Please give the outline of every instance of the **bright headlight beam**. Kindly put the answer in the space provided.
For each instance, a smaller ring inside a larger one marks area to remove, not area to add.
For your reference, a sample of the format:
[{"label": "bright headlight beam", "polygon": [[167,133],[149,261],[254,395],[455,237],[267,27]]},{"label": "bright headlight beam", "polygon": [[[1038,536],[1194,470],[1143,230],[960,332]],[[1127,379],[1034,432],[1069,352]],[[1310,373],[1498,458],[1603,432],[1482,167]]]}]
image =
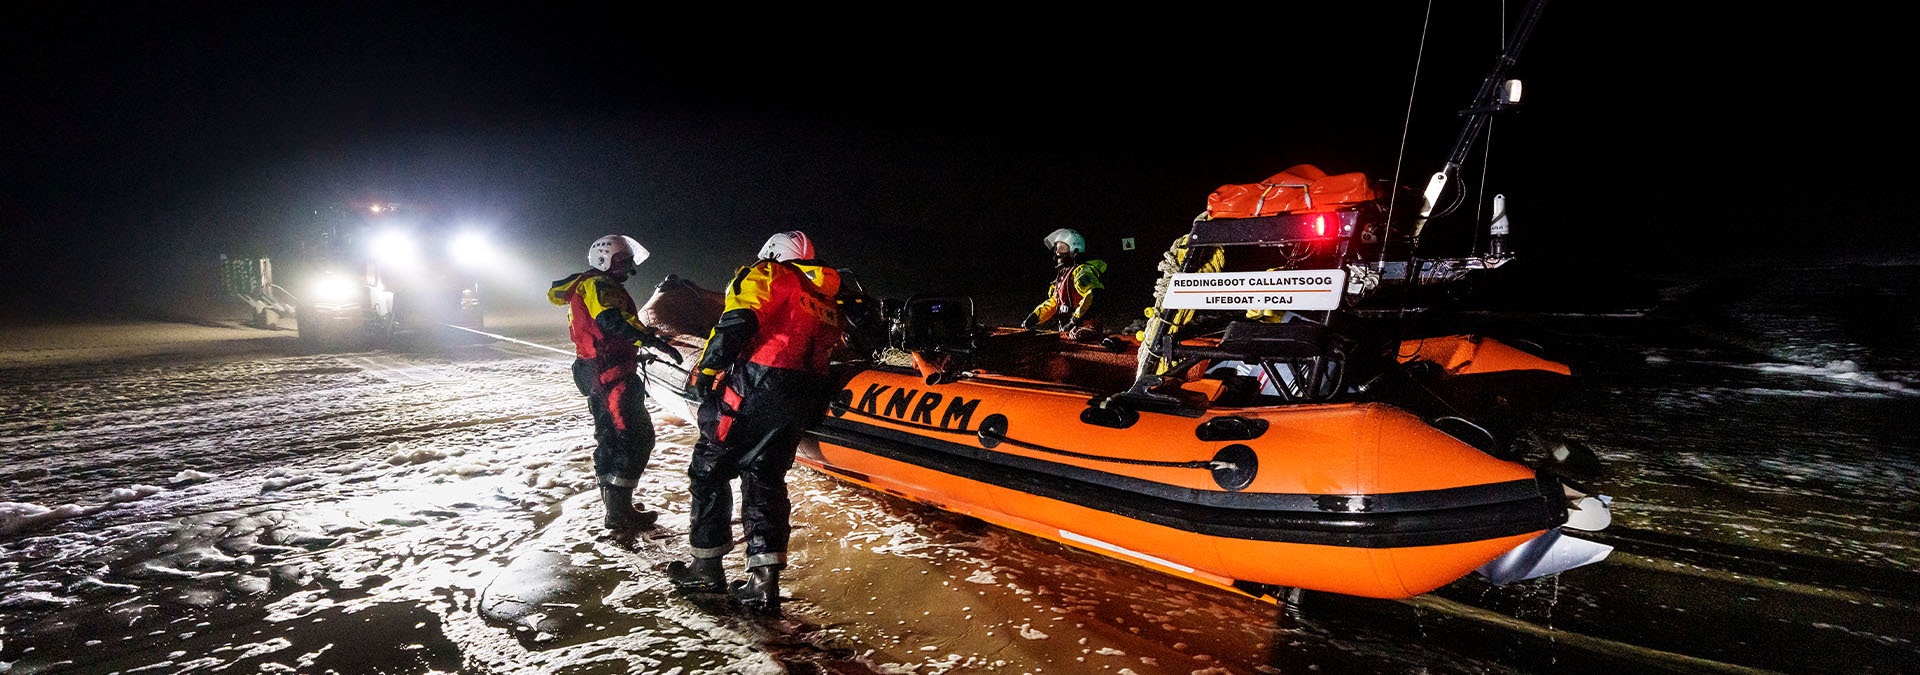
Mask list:
[{"label": "bright headlight beam", "polygon": [[346,301],[352,298],[354,291],[354,282],[341,274],[327,273],[319,277],[313,284],[311,291],[314,300],[318,302],[334,303]]},{"label": "bright headlight beam", "polygon": [[461,265],[476,267],[490,266],[497,261],[497,254],[488,238],[484,234],[469,231],[460,234],[450,240],[447,255]]},{"label": "bright headlight beam", "polygon": [[417,258],[418,254],[416,243],[406,232],[391,230],[380,234],[372,240],[370,252],[376,260],[383,263],[396,265],[413,263]]}]

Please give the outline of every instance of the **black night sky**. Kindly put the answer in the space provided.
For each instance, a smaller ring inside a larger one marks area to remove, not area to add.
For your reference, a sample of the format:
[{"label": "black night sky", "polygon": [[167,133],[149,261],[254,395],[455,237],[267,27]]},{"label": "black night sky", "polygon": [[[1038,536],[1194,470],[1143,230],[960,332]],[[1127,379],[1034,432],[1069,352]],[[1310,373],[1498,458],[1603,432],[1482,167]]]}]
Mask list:
[{"label": "black night sky", "polygon": [[[807,229],[829,261],[854,268],[881,293],[1041,286],[1048,262],[1038,242],[1055,227],[1077,227],[1135,283],[1151,283],[1151,262],[1221,184],[1253,182],[1299,162],[1390,178],[1408,134],[1401,183],[1422,184],[1460,127],[1452,113],[1467,104],[1522,2],[1434,2],[1379,2],[1073,10],[919,6],[825,14],[815,7],[670,16],[653,8],[558,4],[73,3],[8,10],[0,220],[8,240],[7,306],[15,316],[64,310],[109,315],[186,299],[207,287],[219,254],[272,249],[303,210],[382,192],[472,211],[551,278],[577,269],[586,243],[606,232],[631,233],[654,251],[642,276],[678,273],[715,286],[775,230]],[[1675,9],[1677,3],[1551,2],[1512,74],[1528,82],[1525,108],[1496,122],[1491,138],[1515,222],[1515,246],[1534,272],[1575,276],[1779,261],[1911,261],[1920,256],[1920,230],[1902,207],[1915,180],[1906,88],[1913,60],[1888,16],[1784,13],[1747,4]],[[1119,251],[1120,237],[1138,238],[1141,251]]]}]

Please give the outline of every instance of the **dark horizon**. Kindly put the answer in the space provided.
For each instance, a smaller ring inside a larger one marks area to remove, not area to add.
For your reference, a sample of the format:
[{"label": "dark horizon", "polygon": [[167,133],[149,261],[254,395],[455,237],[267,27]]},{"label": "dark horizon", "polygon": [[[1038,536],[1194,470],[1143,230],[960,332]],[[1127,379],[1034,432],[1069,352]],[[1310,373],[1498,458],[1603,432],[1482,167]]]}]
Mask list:
[{"label": "dark horizon", "polygon": [[[613,231],[637,236],[655,253],[642,276],[675,273],[715,286],[775,230],[808,229],[829,261],[854,268],[883,292],[1001,290],[1044,283],[1040,238],[1057,226],[1078,228],[1135,283],[1151,283],[1151,263],[1222,184],[1254,182],[1299,162],[1419,186],[1458,132],[1457,111],[1492,65],[1501,29],[1499,5],[1438,7],[1421,50],[1423,8],[1387,3],[1350,8],[1283,8],[1230,23],[1290,22],[1271,39],[1223,38],[1223,18],[1196,14],[1092,35],[1066,24],[957,21],[938,34],[741,32],[540,8],[479,7],[452,17],[424,8],[388,8],[378,22],[342,8],[236,6],[68,8],[8,41],[15,90],[2,210],[15,255],[5,279],[14,312],[116,312],[122,297],[202,292],[219,255],[274,249],[302,210],[377,191],[489,212],[518,252],[554,278],[574,269],[587,241]],[[1563,1],[1550,4],[1512,73],[1528,83],[1523,109],[1496,122],[1487,140],[1505,173],[1489,190],[1508,194],[1521,261],[1547,276],[1754,264],[1920,261],[1920,235],[1892,207],[1915,170],[1890,149],[1911,142],[1873,68],[1893,46],[1834,19],[1662,12]],[[1846,41],[1794,47],[1830,32]],[[74,297],[116,299],[101,308]]]}]

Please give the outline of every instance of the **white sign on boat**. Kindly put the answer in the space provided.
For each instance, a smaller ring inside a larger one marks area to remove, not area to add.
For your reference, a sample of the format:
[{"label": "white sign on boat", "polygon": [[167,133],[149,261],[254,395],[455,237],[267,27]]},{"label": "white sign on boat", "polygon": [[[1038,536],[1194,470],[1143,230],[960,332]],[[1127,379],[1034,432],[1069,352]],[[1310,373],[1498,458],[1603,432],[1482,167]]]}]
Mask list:
[{"label": "white sign on boat", "polygon": [[1314,311],[1338,309],[1346,281],[1346,271],[1341,269],[1250,272],[1186,273],[1173,275],[1161,305],[1168,309],[1236,310],[1281,310]]}]

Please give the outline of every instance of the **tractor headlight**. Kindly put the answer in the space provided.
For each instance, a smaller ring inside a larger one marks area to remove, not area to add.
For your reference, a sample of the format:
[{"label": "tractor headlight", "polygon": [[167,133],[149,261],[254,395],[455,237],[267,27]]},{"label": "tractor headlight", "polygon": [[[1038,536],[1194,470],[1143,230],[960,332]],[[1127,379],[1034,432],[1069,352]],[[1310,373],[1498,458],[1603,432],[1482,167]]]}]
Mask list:
[{"label": "tractor headlight", "polygon": [[406,231],[390,230],[380,234],[370,242],[370,253],[375,260],[388,266],[410,266],[417,262],[418,253],[416,243]]},{"label": "tractor headlight", "polygon": [[338,273],[328,272],[319,277],[312,285],[310,291],[312,299],[316,302],[325,303],[340,303],[349,301],[354,299],[356,288],[354,281]]},{"label": "tractor headlight", "polygon": [[446,255],[457,264],[466,268],[480,269],[492,266],[499,262],[499,255],[486,236],[477,232],[466,232],[458,235],[449,241],[449,248]]}]

